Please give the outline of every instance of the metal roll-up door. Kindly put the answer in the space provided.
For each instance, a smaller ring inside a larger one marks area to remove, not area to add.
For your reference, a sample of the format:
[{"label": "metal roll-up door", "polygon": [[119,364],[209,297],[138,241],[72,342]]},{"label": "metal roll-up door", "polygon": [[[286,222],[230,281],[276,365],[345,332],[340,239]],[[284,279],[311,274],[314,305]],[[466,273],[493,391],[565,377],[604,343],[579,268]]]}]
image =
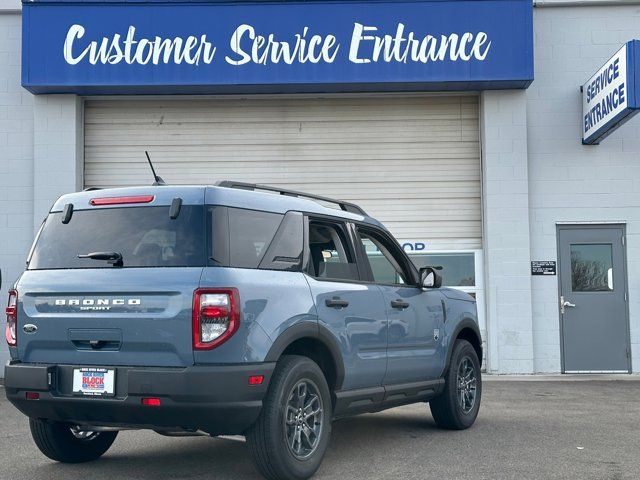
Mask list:
[{"label": "metal roll-up door", "polygon": [[355,202],[384,223],[400,239],[426,240],[431,250],[481,249],[481,195],[478,96],[443,96],[413,96],[239,99],[88,99],[85,104],[85,187],[98,187],[150,184],[152,179],[143,151],[149,150],[157,171],[169,184],[205,184],[228,179],[286,187]]}]

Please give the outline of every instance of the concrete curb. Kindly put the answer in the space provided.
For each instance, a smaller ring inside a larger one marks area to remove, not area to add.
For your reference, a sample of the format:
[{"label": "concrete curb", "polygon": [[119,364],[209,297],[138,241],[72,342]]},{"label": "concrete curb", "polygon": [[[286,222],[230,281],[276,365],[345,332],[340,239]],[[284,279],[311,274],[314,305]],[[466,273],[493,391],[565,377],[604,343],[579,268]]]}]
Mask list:
[{"label": "concrete curb", "polygon": [[574,374],[555,374],[533,375],[494,375],[484,373],[482,379],[486,382],[498,382],[502,381],[513,382],[577,382],[600,381],[632,381],[640,382],[640,374]]}]

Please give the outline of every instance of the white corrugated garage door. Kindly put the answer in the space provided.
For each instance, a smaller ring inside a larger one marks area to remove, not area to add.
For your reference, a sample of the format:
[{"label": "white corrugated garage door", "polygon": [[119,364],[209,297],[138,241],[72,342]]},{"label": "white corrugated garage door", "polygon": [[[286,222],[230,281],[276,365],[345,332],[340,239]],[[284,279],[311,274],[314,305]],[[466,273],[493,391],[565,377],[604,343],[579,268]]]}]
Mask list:
[{"label": "white corrugated garage door", "polygon": [[151,184],[152,179],[143,150],[149,150],[157,171],[169,184],[202,184],[227,179],[281,186],[355,202],[386,224],[398,239],[425,240],[433,251],[481,248],[481,198],[478,100],[477,96],[428,96],[405,97],[388,96],[384,97],[338,97],[318,99],[165,99],[87,100],[85,107],[85,186],[91,187]]}]

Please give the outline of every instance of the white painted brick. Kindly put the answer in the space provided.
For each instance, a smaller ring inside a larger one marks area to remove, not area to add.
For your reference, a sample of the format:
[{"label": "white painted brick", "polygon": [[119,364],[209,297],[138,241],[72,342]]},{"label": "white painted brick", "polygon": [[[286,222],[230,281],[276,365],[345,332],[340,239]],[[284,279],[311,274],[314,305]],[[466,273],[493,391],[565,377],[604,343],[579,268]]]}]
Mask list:
[{"label": "white painted brick", "polygon": [[536,373],[558,373],[561,368],[560,358],[555,359],[536,359],[535,368],[536,366]]},{"label": "white painted brick", "polygon": [[[7,8],[20,9],[20,2],[11,0],[0,0],[0,157],[2,157],[0,175],[0,265],[3,275],[2,292],[6,292],[24,268],[24,263],[33,235],[32,219],[33,209],[33,158],[32,154],[33,118],[32,95],[24,91],[20,85],[20,67],[14,63],[19,60],[20,44],[21,18],[19,14],[6,12]],[[0,343],[0,361],[3,365],[8,357],[8,353],[5,342]],[[6,297],[2,294],[0,301],[6,301]]]},{"label": "white painted brick", "polygon": [[4,10],[5,11],[12,11],[21,10],[21,4],[20,0],[0,0],[0,15],[2,15]]},{"label": "white painted brick", "polygon": [[621,30],[593,30],[591,33],[591,43],[595,45],[607,45],[612,46],[621,45],[625,40],[624,32]]},{"label": "white painted brick", "polygon": [[522,360],[520,359],[515,359],[505,358],[502,362],[503,367],[501,367],[501,371],[498,373],[505,374],[527,374],[531,373],[531,367],[532,361],[529,359]]},{"label": "white painted brick", "polygon": [[[498,373],[533,373],[533,355],[531,295],[531,283],[529,275],[529,232],[527,131],[525,119],[527,119],[526,96],[523,92],[484,92],[481,97],[483,160],[483,175],[485,258],[486,275],[488,279],[487,311],[488,351],[489,370]],[[507,151],[505,140],[509,142],[512,151]]]},{"label": "white painted brick", "polygon": [[34,230],[40,225],[42,218],[46,215],[54,201],[62,194],[78,190],[82,187],[79,182],[82,170],[81,159],[77,157],[79,150],[76,146],[83,141],[79,137],[80,128],[78,124],[81,120],[80,101],[76,95],[38,95],[34,101],[34,189],[33,226]]}]

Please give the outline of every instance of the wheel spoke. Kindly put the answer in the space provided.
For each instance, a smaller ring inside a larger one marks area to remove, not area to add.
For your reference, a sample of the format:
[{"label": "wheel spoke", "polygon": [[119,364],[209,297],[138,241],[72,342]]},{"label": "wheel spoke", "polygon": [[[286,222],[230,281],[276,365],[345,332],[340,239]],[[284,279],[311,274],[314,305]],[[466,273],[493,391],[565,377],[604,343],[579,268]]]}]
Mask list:
[{"label": "wheel spoke", "polygon": [[298,384],[298,388],[297,392],[298,396],[298,406],[300,407],[304,407],[305,401],[307,394],[307,386],[305,382],[302,382]]},{"label": "wheel spoke", "polygon": [[[315,395],[309,395],[308,400],[305,405],[303,409],[303,413],[306,419],[315,412],[322,410],[319,403],[319,397]],[[314,410],[314,406],[316,407]]]},{"label": "wheel spoke", "polygon": [[296,418],[297,410],[289,404],[286,407],[286,415],[285,413],[286,421],[286,425],[290,426],[296,424]]},{"label": "wheel spoke", "polygon": [[317,441],[317,437],[316,432],[307,425],[304,425],[301,431],[305,437],[307,444],[308,447],[312,449],[315,448],[315,444]]},{"label": "wheel spoke", "polygon": [[317,409],[307,413],[305,413],[304,419],[305,421],[309,419],[310,418],[315,417],[322,413],[322,410],[319,408]]},{"label": "wheel spoke", "polygon": [[299,455],[302,449],[302,440],[301,429],[297,429],[296,434],[296,438],[297,446],[296,451]]}]

